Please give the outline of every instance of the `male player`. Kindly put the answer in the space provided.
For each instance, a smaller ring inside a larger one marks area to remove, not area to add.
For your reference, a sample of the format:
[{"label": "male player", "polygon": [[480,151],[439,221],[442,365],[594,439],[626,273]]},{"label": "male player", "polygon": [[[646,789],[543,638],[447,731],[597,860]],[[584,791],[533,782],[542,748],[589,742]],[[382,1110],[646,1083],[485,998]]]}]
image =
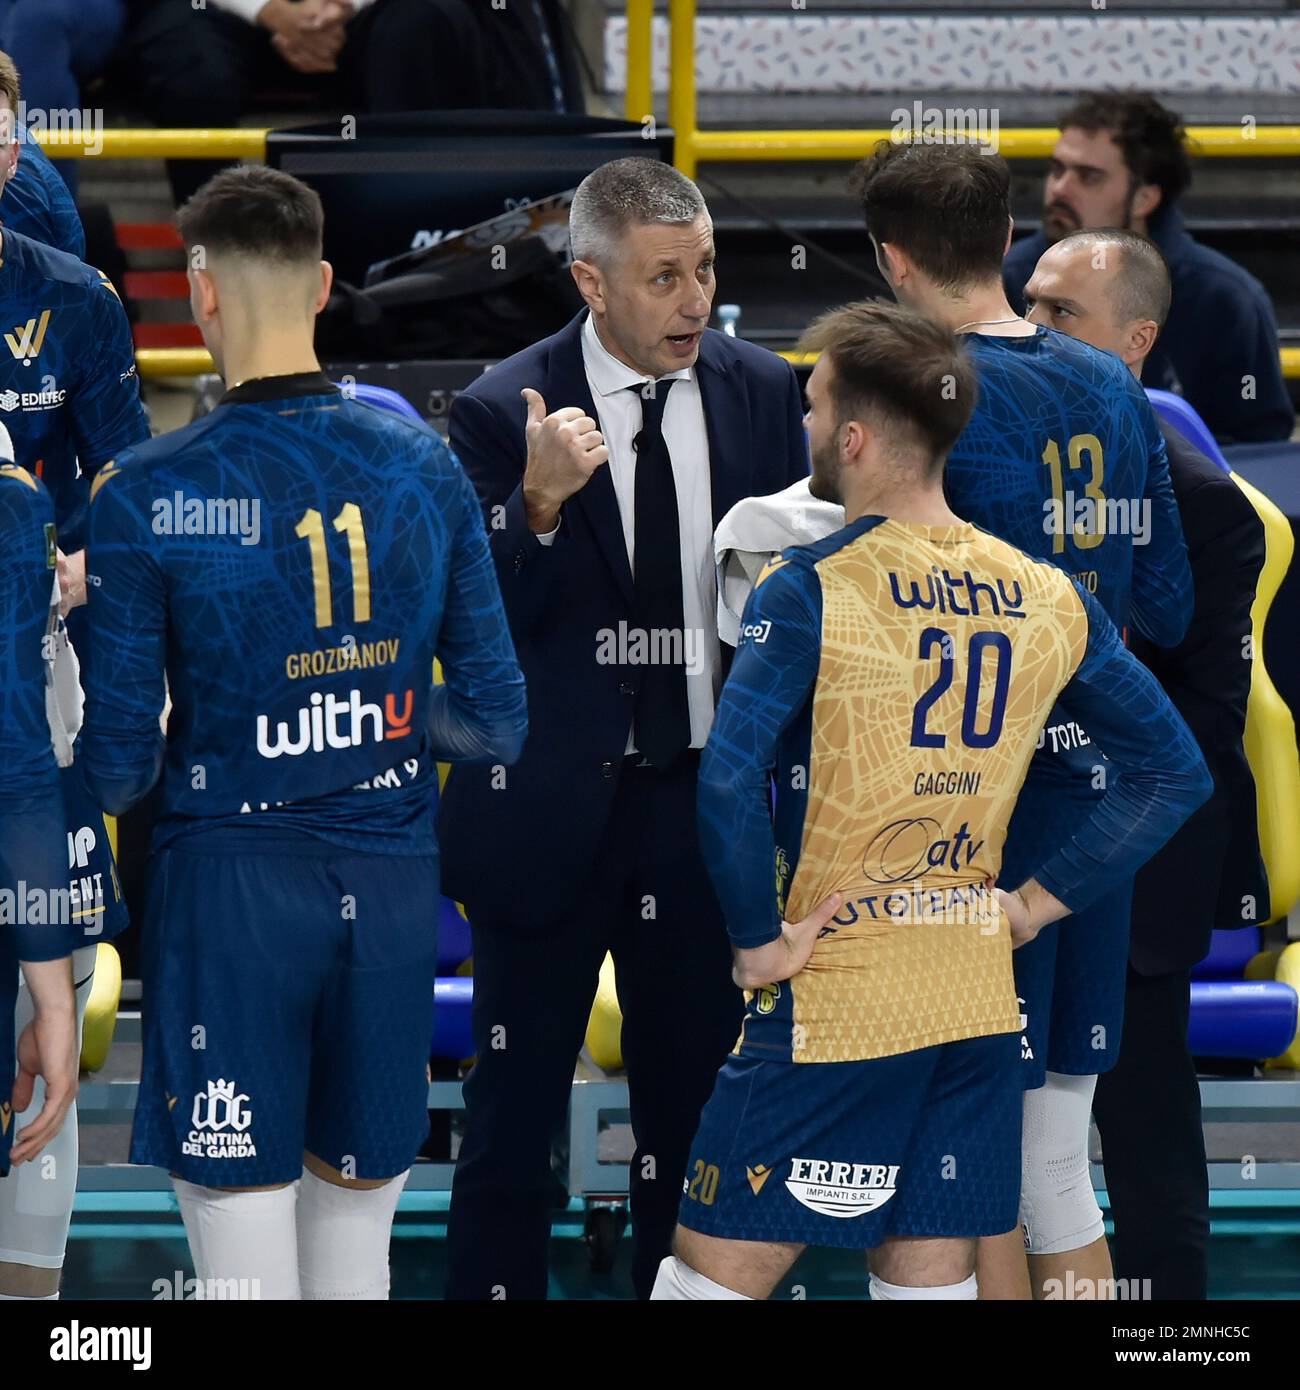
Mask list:
[{"label": "male player", "polygon": [[[78,1044],[69,942],[77,930],[69,924],[63,800],[46,717],[46,643],[55,560],[53,505],[42,484],[20,466],[0,462],[0,902],[0,1159],[1,1189],[19,1181],[8,1168],[36,1157],[58,1133],[77,1092]],[[32,1016],[18,1037],[12,1027],[20,961],[32,1002]],[[20,1271],[0,1259],[0,1300],[29,1296]],[[43,1104],[16,1136],[15,1115],[29,1109],[36,1081],[44,1083]]]},{"label": "male player", "polygon": [[[86,242],[85,231],[75,204],[61,175],[35,139],[19,129],[17,133],[20,154],[3,191],[3,218],[6,229],[20,233],[81,260],[85,258]],[[11,164],[15,153],[10,148],[7,153]],[[0,74],[4,67],[4,59],[0,56]],[[3,81],[0,77],[0,96],[3,92]]]},{"label": "male player", "polygon": [[[0,411],[14,442],[16,461],[46,483],[54,501],[60,551],[59,575],[65,613],[85,602],[85,514],[90,479],[114,454],[150,436],[141,403],[130,323],[109,278],[66,252],[34,240],[7,225],[0,234],[0,325],[6,350],[0,352]],[[9,56],[0,54],[0,171],[7,186],[20,166],[20,147],[16,123],[20,78]],[[69,228],[42,215],[31,229],[47,226],[66,240]],[[73,639],[82,647],[82,632],[76,629]]]},{"label": "male player", "polygon": [[[10,58],[0,52],[0,125],[2,129],[4,246],[0,254],[0,310],[15,327],[6,337],[9,353],[0,353],[0,372],[13,374],[0,402],[7,426],[5,456],[12,459],[15,435],[22,460],[52,483],[63,478],[65,503],[61,513],[71,539],[59,534],[65,550],[81,549],[79,518],[89,479],[76,477],[79,441],[89,441],[89,458],[103,460],[116,448],[146,436],[125,316],[102,276],[79,263],[85,248],[84,231],[64,181],[38,145],[15,126],[20,78]],[[127,916],[102,814],[87,797],[79,771],[72,766],[72,741],[79,725],[81,706],[77,658],[57,609],[84,601],[84,560],[60,555],[59,576],[68,593],[55,588],[51,631],[47,632],[49,734],[59,766],[67,821],[66,883],[74,899],[71,946],[79,1028],[93,982],[97,943],[113,939],[126,925]],[[75,1102],[55,1140],[46,1148],[41,1165],[21,1168],[0,1190],[0,1293],[45,1298],[56,1296],[75,1194],[78,1159],[78,1128]],[[93,362],[106,344],[75,341],[76,323],[65,322],[69,308],[46,312],[51,300],[80,294],[91,312],[83,331],[107,331],[120,364],[92,370],[84,387],[80,361]],[[78,360],[76,397],[67,399],[49,368],[58,347]],[[107,401],[120,397],[125,407],[102,428],[86,410],[113,372]],[[20,1035],[33,1015],[34,999],[26,982],[17,995],[16,1030]],[[14,1117],[20,1127],[38,1114],[45,1100],[39,1079],[30,1098],[30,1114]],[[27,276],[21,268],[36,261],[53,270],[55,285]],[[31,369],[12,355],[25,344],[34,356]],[[67,620],[80,628],[84,610]]]},{"label": "male player", "polygon": [[[980,402],[949,456],[945,487],[954,512],[1077,578],[1124,633],[1130,625],[1162,647],[1181,640],[1191,616],[1193,588],[1162,435],[1141,386],[1113,355],[1018,318],[1007,304],[1000,264],[1011,233],[1006,162],[973,146],[882,144],[854,173],[880,269],[899,300],[963,335],[980,379]],[[1027,1019],[1023,1061],[1027,1088],[1021,1222],[1034,1278],[1101,1282],[1111,1277],[1110,1261],[1087,1162],[1087,1134],[1095,1077],[1115,1064],[1121,1038],[1132,884],[1126,875],[1113,875],[1087,909],[1015,954],[1016,981]],[[1089,726],[1058,710],[1049,717],[1008,833],[1003,883],[1017,884],[1088,817],[1112,773]],[[995,1274],[996,1246],[982,1251],[981,1284],[987,1297],[1028,1296],[1018,1235],[1010,1236]]]},{"label": "male player", "polygon": [[[814,323],[800,348],[822,352],[807,388],[814,496],[845,505],[846,527],[820,542],[786,551],[758,577],[700,772],[700,823],[707,859],[733,942],[736,980],[747,990],[746,1023],[705,1110],[687,1171],[674,1256],[662,1262],[655,1297],[685,1299],[766,1298],[807,1244],[871,1249],[871,1296],[887,1299],[975,1299],[975,1237],[1001,1232],[1015,1219],[1020,1163],[1019,1021],[1010,950],[1145,860],[1210,790],[1194,741],[1152,677],[1127,653],[1099,604],[1055,567],[1036,561],[957,517],[943,498],[943,459],[967,422],[976,396],[976,372],[946,327],[877,301],[836,310]],[[1014,893],[991,893],[1011,810],[1045,717],[1058,696],[1111,753],[1117,773],[1078,835],[1062,837]]]},{"label": "male player", "polygon": [[[432,431],[349,400],[322,375],[313,350],[314,319],[328,297],[332,270],[321,260],[323,211],[315,193],[291,177],[263,167],[220,173],[181,210],[195,317],[229,389],[215,411],[183,430],[128,451],[96,479],[90,522],[92,657],[82,752],[89,784],[109,812],[121,812],[160,781],[144,965],[146,1035],[131,1159],[171,1170],[199,1278],[258,1279],[262,1298],[381,1299],[388,1295],[388,1237],[398,1197],[427,1129],[427,1055],[434,980],[438,864],[432,817],[437,759],[513,762],[526,732],[524,693],[474,491],[454,457]],[[165,747],[158,729],[165,677],[172,702]],[[432,689],[433,659],[440,658],[446,683]]]}]

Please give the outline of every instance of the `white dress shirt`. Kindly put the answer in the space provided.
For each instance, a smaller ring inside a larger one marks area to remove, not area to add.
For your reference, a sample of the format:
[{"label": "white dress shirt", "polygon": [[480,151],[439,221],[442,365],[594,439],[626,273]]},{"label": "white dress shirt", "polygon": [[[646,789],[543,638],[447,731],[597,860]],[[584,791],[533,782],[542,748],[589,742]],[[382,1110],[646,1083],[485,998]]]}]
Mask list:
[{"label": "white dress shirt", "polygon": [[[692,748],[702,749],[713,719],[721,669],[715,610],[717,596],[714,554],[709,448],[701,395],[695,369],[687,367],[663,377],[677,382],[668,395],[662,422],[663,435],[670,454],[677,497],[687,666],[687,689]],[[635,524],[634,507],[636,454],[631,442],[643,423],[639,391],[649,379],[612,356],[600,339],[590,314],[582,329],[582,350],[586,375],[609,456],[608,466],[619,509],[628,559],[635,575]],[[556,531],[538,537],[544,545],[553,543]],[[629,735],[628,752],[636,752],[634,727]],[[549,410],[572,403],[547,402]]]}]

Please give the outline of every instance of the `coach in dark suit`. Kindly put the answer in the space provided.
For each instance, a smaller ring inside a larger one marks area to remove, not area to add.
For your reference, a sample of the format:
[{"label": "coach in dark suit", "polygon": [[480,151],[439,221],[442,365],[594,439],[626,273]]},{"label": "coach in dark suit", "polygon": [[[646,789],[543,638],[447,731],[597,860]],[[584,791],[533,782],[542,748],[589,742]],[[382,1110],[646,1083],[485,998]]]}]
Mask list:
[{"label": "coach in dark suit", "polygon": [[[1123,1038],[1118,1064],[1099,1078],[1092,1111],[1102,1139],[1107,1188],[1115,1224],[1113,1251],[1116,1278],[1150,1281],[1155,1299],[1205,1299],[1209,1218],[1207,1170],[1197,1077],[1187,1043],[1191,969],[1209,950],[1212,929],[1252,925],[1268,916],[1267,887],[1259,854],[1255,787],[1242,745],[1251,675],[1250,612],[1265,553],[1264,524],[1237,483],[1176,431],[1162,423],[1194,581],[1195,613],[1183,642],[1164,650],[1134,639],[1133,649],[1155,673],[1197,739],[1215,781],[1214,795],[1136,875]],[[1025,291],[1030,318],[1118,354],[1138,376],[1170,305],[1170,282],[1163,259],[1154,244],[1127,231],[1078,232],[1058,243],[1040,259]]]},{"label": "coach in dark suit", "polygon": [[717,637],[712,533],[719,519],[741,497],[778,491],[808,471],[800,392],[790,366],[763,349],[706,328],[714,289],[712,226],[696,185],[657,160],[625,159],[598,168],[579,188],[570,213],[575,279],[589,308],[565,329],[491,369],[453,404],[450,439],[484,503],[501,588],[528,688],[530,736],[522,759],[509,769],[455,769],[438,814],[445,890],[466,905],[474,940],[476,1066],[465,1084],[467,1127],[457,1166],[449,1222],[449,1298],[545,1298],[552,1195],[550,1141],[563,1118],[603,956],[614,954],[636,1151],[631,1166],[634,1284],[644,1298],[668,1249],[697,1118],[739,1028],[743,1002],[731,979],[728,941],[697,844],[695,806],[697,768],[724,670]]}]

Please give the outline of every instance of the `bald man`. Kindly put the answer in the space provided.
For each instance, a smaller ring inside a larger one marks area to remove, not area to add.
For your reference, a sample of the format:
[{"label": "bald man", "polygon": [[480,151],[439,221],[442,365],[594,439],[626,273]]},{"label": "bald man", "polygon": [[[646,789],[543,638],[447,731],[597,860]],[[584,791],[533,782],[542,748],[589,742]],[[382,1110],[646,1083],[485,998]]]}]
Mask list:
[{"label": "bald man", "polygon": [[[1107,1187],[1115,1223],[1114,1270],[1118,1280],[1151,1280],[1150,1292],[1130,1282],[1129,1297],[1204,1299],[1207,1295],[1208,1185],[1198,1083],[1187,1043],[1191,967],[1208,952],[1212,929],[1245,926],[1268,915],[1266,906],[1244,921],[1242,905],[1268,902],[1258,847],[1255,789],[1242,744],[1250,682],[1250,610],[1264,557],[1264,526],[1247,497],[1226,473],[1162,420],[1174,490],[1186,536],[1195,594],[1194,618],[1181,645],[1158,649],[1136,638],[1132,648],[1156,674],[1196,737],[1215,780],[1215,794],[1138,874],[1135,885],[1123,1036],[1118,1064],[1099,1079],[1092,1110],[1102,1136]],[[1170,277],[1161,253],[1150,241],[1129,231],[1101,230],[1067,235],[1042,255],[1024,291],[1028,319],[1117,354],[1138,378],[1171,308]]]}]

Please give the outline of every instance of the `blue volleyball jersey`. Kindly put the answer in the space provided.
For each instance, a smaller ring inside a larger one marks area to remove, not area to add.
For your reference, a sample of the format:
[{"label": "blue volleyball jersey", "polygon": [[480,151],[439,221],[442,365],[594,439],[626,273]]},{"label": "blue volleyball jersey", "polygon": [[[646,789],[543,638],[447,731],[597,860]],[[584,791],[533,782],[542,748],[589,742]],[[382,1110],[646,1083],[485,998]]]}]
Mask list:
[{"label": "blue volleyball jersey", "polygon": [[[1122,634],[1131,625],[1160,646],[1179,642],[1192,615],[1193,587],[1162,434],[1144,392],[1128,368],[1114,355],[1042,326],[1032,337],[964,336],[979,377],[979,399],[971,420],[947,458],[946,488],[953,510],[1028,553],[1058,565],[1094,596]],[[1041,851],[1074,828],[1101,794],[1108,768],[1089,731],[1065,710],[1050,713],[1011,826],[1004,865],[1007,884],[1018,884],[1035,866]]]},{"label": "blue volleyball jersey", "polygon": [[739,1053],[802,1063],[862,1060],[1020,1028],[1008,929],[984,885],[998,874],[1007,826],[1044,718],[1054,702],[1087,725],[1115,765],[1104,794],[1074,832],[1040,848],[1033,870],[1047,889],[1076,911],[1137,868],[1206,797],[1210,784],[1196,742],[1154,678],[1126,649],[1098,602],[1060,572],[972,526],[916,526],[867,515],[820,542],[782,552],[761,574],[747,604],[738,648],[700,766],[699,807],[701,845],[734,945],[755,948],[778,938],[784,920],[800,921],[834,891],[844,899],[794,978],[750,993]]},{"label": "blue volleyball jersey", "polygon": [[18,168],[0,196],[0,219],[6,231],[11,230],[82,260],[86,249],[84,229],[74,201],[63,178],[40,146],[24,132],[20,132],[21,147]]},{"label": "blue volleyball jersey", "polygon": [[1193,599],[1189,566],[1163,438],[1143,389],[1118,357],[1043,326],[1032,337],[1010,338],[971,334],[963,337],[979,376],[979,398],[971,419],[948,456],[944,485],[954,511],[1033,556],[1056,563],[1092,593],[1122,632],[1130,623],[1159,646],[1180,641],[1190,619]]},{"label": "blue volleyball jersey", "polygon": [[[12,932],[11,942],[19,959],[40,960],[59,958],[81,943],[67,921],[66,833],[62,795],[46,711],[46,639],[50,629],[56,549],[53,506],[45,488],[20,466],[0,465],[0,932]],[[53,893],[62,887],[65,906],[61,910]],[[58,917],[64,918],[63,930],[54,930]]]},{"label": "blue volleyball jersey", "polygon": [[[212,414],[127,452],[100,473],[93,486],[88,550],[91,676],[78,755],[92,791],[109,812],[121,812],[161,778],[154,845],[194,832],[295,831],[354,849],[428,854],[434,847],[431,807],[438,759],[512,762],[526,729],[523,688],[473,488],[447,445],[430,429],[345,398],[319,373],[251,381],[228,393]],[[165,744],[159,731],[165,672],[172,705]],[[445,684],[432,688],[434,656],[441,660]]]},{"label": "blue volleyball jersey", "polygon": [[84,546],[86,505],[90,480],[103,464],[130,445],[147,439],[150,431],[142,408],[131,333],[126,313],[111,282],[97,270],[68,255],[4,227],[0,255],[0,419],[13,439],[15,461],[43,480],[53,497],[60,547],[68,554]]}]

